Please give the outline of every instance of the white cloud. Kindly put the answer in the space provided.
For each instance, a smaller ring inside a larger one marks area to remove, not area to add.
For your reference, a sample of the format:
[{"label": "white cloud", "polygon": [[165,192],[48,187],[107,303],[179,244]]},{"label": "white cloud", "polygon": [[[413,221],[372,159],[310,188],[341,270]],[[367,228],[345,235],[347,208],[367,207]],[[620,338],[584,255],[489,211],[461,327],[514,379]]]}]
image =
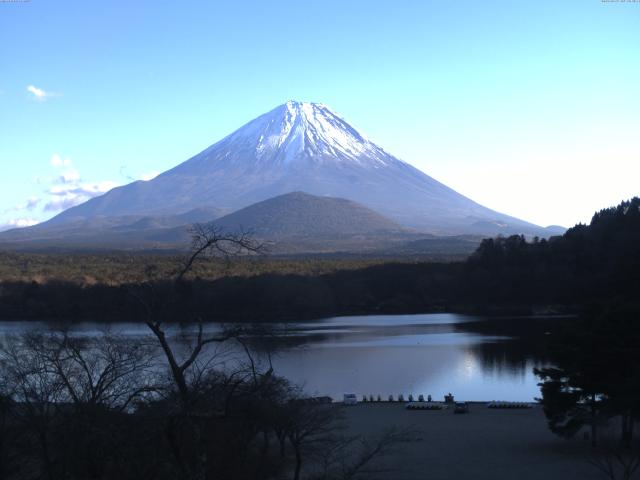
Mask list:
[{"label": "white cloud", "polygon": [[32,226],[38,224],[39,220],[31,218],[15,218],[7,221],[4,225],[0,225],[0,231],[8,230],[14,228],[22,228]]},{"label": "white cloud", "polygon": [[44,208],[45,211],[56,212],[64,210],[78,205],[84,202],[86,199],[72,193],[68,193],[63,195],[62,195],[51,198],[49,202],[47,202]]},{"label": "white cloud", "polygon": [[39,221],[35,219],[29,218],[16,218],[18,219],[13,219],[9,220],[8,225],[9,225],[17,227],[23,227],[32,226],[39,223]]},{"label": "white cloud", "polygon": [[55,183],[62,184],[75,184],[80,182],[81,178],[79,173],[76,169],[72,167],[72,161],[68,158],[63,158],[60,154],[54,153],[50,160],[51,165],[58,169],[65,168],[65,170],[56,178]]},{"label": "white cloud", "polygon": [[151,171],[153,172],[146,173],[142,175],[141,174],[140,180],[147,181],[149,181],[157,177],[160,173],[161,172],[155,171]]},{"label": "white cloud", "polygon": [[44,101],[49,98],[60,95],[55,93],[46,91],[33,85],[29,85],[25,88],[31,95],[32,93],[32,98],[39,101]]},{"label": "white cloud", "polygon": [[94,197],[101,195],[118,186],[118,183],[110,181],[103,181],[101,182],[88,182],[65,184],[51,187],[48,191],[51,197],[44,207],[44,211],[60,211],[80,204]]},{"label": "white cloud", "polygon": [[89,195],[94,196],[99,195],[105,193],[121,184],[111,181],[100,181],[102,182],[90,183],[84,183],[79,187],[78,191],[85,195]]},{"label": "white cloud", "polygon": [[158,176],[162,172],[154,171],[150,171],[137,176],[133,176],[127,173],[127,165],[122,165],[119,170],[120,175],[129,181],[133,182],[141,180],[142,181],[148,181],[152,180]]},{"label": "white cloud", "polygon": [[14,206],[15,207],[9,208],[4,210],[4,213],[15,212],[25,210],[33,210],[38,206],[41,201],[40,197],[31,197],[23,202]]},{"label": "white cloud", "polygon": [[[50,159],[50,163],[56,171],[55,176],[43,177],[38,177],[36,183],[44,186],[48,184],[48,188],[44,191],[45,197],[33,196],[11,208],[0,210],[0,215],[8,215],[22,212],[21,218],[16,218],[6,221],[0,218],[0,230],[5,229],[30,226],[41,221],[30,216],[40,215],[44,216],[44,212],[51,212],[56,213],[83,203],[92,198],[101,195],[122,184],[121,182],[107,181],[100,181],[94,182],[83,180],[78,170],[74,168],[72,160],[54,152]],[[35,212],[27,215],[26,212]]]},{"label": "white cloud", "polygon": [[92,198],[101,195],[122,184],[122,182],[106,181],[93,182],[84,180],[69,158],[66,158],[59,154],[55,153],[51,157],[49,163],[54,167],[55,175],[43,177],[37,177],[33,181],[44,188],[44,196],[33,196],[14,206],[0,211],[0,231],[14,228],[31,226],[41,221],[52,213],[56,213],[83,203]]},{"label": "white cloud", "polygon": [[32,197],[26,201],[26,209],[31,210],[35,208],[40,203],[41,199],[38,197]]},{"label": "white cloud", "polygon": [[66,158],[67,159],[63,159],[59,154],[55,153],[54,153],[51,158],[50,162],[52,166],[56,167],[65,166],[70,167],[72,163],[70,159]]},{"label": "white cloud", "polygon": [[28,91],[34,95],[35,97],[43,99],[46,98],[46,94],[47,95],[45,91],[36,87],[32,85],[28,85],[30,86],[27,86],[27,91]]},{"label": "white cloud", "polygon": [[72,184],[80,181],[81,177],[78,171],[74,169],[69,169],[61,174],[58,178],[58,183],[67,184]]}]

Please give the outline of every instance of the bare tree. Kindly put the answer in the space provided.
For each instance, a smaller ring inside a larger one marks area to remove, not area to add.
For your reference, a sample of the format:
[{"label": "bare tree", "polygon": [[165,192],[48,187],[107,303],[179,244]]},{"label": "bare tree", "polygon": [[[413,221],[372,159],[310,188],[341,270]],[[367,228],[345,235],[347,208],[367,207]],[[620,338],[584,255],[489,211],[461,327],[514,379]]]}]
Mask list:
[{"label": "bare tree", "polygon": [[410,441],[416,432],[410,430],[391,427],[380,434],[370,439],[366,439],[359,435],[355,436],[341,436],[337,438],[321,452],[320,473],[312,477],[313,480],[345,480],[368,479],[378,475],[384,475],[387,479],[393,471],[379,464],[382,458],[394,452],[397,446],[402,442]]},{"label": "bare tree", "polygon": [[1,377],[0,382],[0,479],[12,478],[12,474],[15,470],[16,462],[13,445],[20,441],[21,434],[12,424],[11,418],[15,405],[11,398],[7,397],[6,383],[5,379]]},{"label": "bare tree", "polygon": [[185,259],[184,263],[178,271],[176,281],[178,282],[182,281],[184,277],[192,268],[196,260],[204,256],[215,256],[222,257],[227,259],[233,257],[244,254],[255,254],[264,253],[265,246],[255,241],[251,231],[240,230],[238,233],[228,233],[214,224],[204,224],[196,223],[190,229],[192,239],[191,252]]},{"label": "bare tree", "polygon": [[87,407],[102,406],[113,410],[124,411],[143,395],[156,392],[158,387],[153,374],[153,355],[149,346],[139,341],[124,338],[106,331],[93,338],[72,337],[66,329],[49,335],[30,336],[26,338],[25,345],[33,354],[41,357],[50,375],[58,378],[64,386],[67,400],[78,407]]},{"label": "bare tree", "polygon": [[[381,458],[391,453],[399,443],[410,440],[414,432],[407,429],[390,428],[367,439],[360,435],[345,435],[347,429],[342,412],[342,407],[334,404],[319,404],[310,399],[301,399],[294,392],[294,397],[290,399],[284,410],[286,422],[286,434],[293,451],[294,461],[292,476],[293,480],[305,478],[313,480],[344,480],[367,479],[373,476],[391,473],[378,462]],[[302,475],[303,464],[307,465],[307,473]]]},{"label": "bare tree", "polygon": [[[199,392],[193,390],[203,383],[195,380],[207,377],[210,381],[207,367],[212,357],[201,362],[203,352],[211,345],[220,344],[241,336],[244,329],[237,326],[227,326],[206,334],[201,318],[194,318],[195,329],[193,340],[187,348],[179,352],[175,344],[171,340],[162,319],[157,310],[158,304],[153,282],[149,281],[147,285],[147,298],[135,292],[129,291],[146,310],[145,323],[157,340],[168,366],[173,385],[180,401],[180,412],[169,418],[166,432],[168,441],[184,478],[199,479],[205,478],[207,462],[207,450],[205,430],[212,411],[199,411],[197,407]],[[208,256],[215,256],[227,258],[243,254],[257,254],[263,250],[261,245],[253,240],[248,231],[235,234],[226,233],[214,224],[196,224],[191,228],[192,240],[191,252],[176,273],[175,284],[180,287],[198,259]],[[178,440],[178,431],[186,427],[192,432],[196,461],[190,468],[182,452],[183,448]],[[175,319],[180,322],[185,319]]]},{"label": "bare tree", "polygon": [[286,415],[288,419],[286,430],[286,435],[293,450],[295,463],[293,475],[293,480],[299,480],[301,476],[303,461],[305,452],[315,452],[323,450],[335,440],[336,431],[342,427],[338,422],[341,413],[338,407],[331,405],[311,405],[302,400],[292,399],[289,403]]},{"label": "bare tree", "polygon": [[105,469],[110,458],[119,447],[113,436],[113,421],[130,411],[131,403],[154,391],[150,351],[136,342],[105,333],[91,338],[72,337],[66,330],[43,333],[32,333],[6,339],[0,350],[0,357],[7,401],[13,402],[12,422],[19,425],[28,438],[27,442],[38,446],[39,456],[36,463],[28,461],[33,451],[25,446],[20,453],[24,464],[33,464],[49,478],[60,478],[66,475],[72,478],[92,478]]},{"label": "bare tree", "polygon": [[611,480],[631,480],[640,468],[640,446],[636,445],[628,445],[623,442],[615,440],[610,436],[601,439],[600,446],[595,450],[592,453],[589,463],[599,471],[607,478]]},{"label": "bare tree", "polygon": [[[176,277],[176,284],[180,284],[199,258],[210,256],[220,256],[227,258],[245,253],[261,253],[263,249],[262,245],[253,240],[249,232],[242,231],[236,234],[228,234],[214,224],[196,224],[191,227],[192,242],[191,253],[187,256]],[[157,339],[168,363],[173,379],[185,406],[188,402],[189,390],[186,373],[194,364],[202,352],[203,348],[209,344],[225,342],[240,335],[242,329],[235,327],[227,328],[216,334],[205,335],[201,319],[196,319],[197,329],[195,343],[186,358],[179,360],[169,342],[161,320],[154,316],[153,304],[146,306],[147,314],[146,324]]]},{"label": "bare tree", "polygon": [[37,448],[38,456],[33,460],[37,467],[49,480],[53,480],[56,476],[56,460],[55,455],[52,451],[52,434],[55,426],[58,409],[57,405],[66,400],[65,389],[62,381],[56,376],[51,376],[49,367],[44,358],[33,349],[37,336],[28,335],[24,337],[9,337],[5,338],[0,351],[0,360],[3,376],[7,385],[7,396],[15,402],[17,407],[14,411],[15,420]]}]

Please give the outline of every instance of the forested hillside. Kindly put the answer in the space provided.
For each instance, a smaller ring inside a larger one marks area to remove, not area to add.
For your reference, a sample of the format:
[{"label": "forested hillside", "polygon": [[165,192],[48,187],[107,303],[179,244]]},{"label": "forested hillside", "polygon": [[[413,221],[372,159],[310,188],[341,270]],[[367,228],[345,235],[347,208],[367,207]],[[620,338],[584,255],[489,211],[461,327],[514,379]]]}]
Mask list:
[{"label": "forested hillside", "polygon": [[640,287],[640,198],[636,197],[617,206],[599,211],[593,217],[590,225],[579,224],[567,231],[563,236],[529,242],[520,236],[484,240],[466,265],[464,282],[471,288],[467,292],[470,298],[495,302],[531,302],[536,299],[551,302],[570,303],[574,304],[601,299],[636,298]]}]

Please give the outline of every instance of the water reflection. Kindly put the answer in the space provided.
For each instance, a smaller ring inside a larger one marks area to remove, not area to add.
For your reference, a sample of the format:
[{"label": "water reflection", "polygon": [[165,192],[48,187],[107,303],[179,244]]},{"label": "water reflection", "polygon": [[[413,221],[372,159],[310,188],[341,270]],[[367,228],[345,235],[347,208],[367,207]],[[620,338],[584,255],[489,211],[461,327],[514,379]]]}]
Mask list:
[{"label": "water reflection", "polygon": [[[543,338],[563,319],[496,319],[450,314],[429,314],[425,315],[400,315],[341,317],[312,322],[303,322],[277,326],[278,333],[266,341],[254,342],[256,350],[276,352],[272,357],[274,367],[278,373],[303,386],[308,393],[340,397],[347,391],[362,395],[387,396],[430,394],[438,400],[450,391],[461,400],[531,400],[539,395],[537,380],[532,371],[533,367],[549,364],[544,355]],[[45,323],[4,322],[0,326],[0,336],[51,327]],[[112,332],[131,337],[149,336],[146,325],[137,323],[121,323],[109,326]],[[86,323],[74,326],[74,334],[92,336],[104,331],[104,325]],[[233,347],[225,347],[217,352],[222,366],[233,362]],[[175,325],[170,332],[177,339],[190,331]],[[207,325],[209,331],[219,330],[220,325]]]},{"label": "water reflection", "polygon": [[[539,395],[537,380],[532,371],[535,366],[547,365],[541,340],[549,328],[548,324],[539,324],[539,319],[501,319],[505,324],[496,325],[492,319],[448,314],[431,315],[360,317],[346,317],[329,319],[321,323],[304,323],[288,326],[294,330],[299,347],[282,351],[275,359],[275,367],[287,377],[304,384],[309,392],[339,396],[345,392],[386,396],[430,394],[439,399],[450,390],[459,398],[470,400],[532,400]],[[508,322],[532,323],[524,329]]]}]

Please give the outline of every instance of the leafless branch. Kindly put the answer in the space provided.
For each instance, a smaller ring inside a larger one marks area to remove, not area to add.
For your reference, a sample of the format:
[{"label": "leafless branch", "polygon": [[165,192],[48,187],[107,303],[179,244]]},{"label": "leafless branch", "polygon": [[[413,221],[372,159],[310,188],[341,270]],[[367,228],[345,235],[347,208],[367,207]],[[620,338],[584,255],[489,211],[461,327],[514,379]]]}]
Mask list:
[{"label": "leafless branch", "polygon": [[598,452],[594,453],[592,457],[588,460],[590,464],[611,480],[631,480],[636,472],[640,467],[640,450],[637,448],[627,448],[615,442],[607,442],[605,446],[600,448]]},{"label": "leafless branch", "polygon": [[191,253],[186,259],[184,264],[178,272],[176,280],[178,282],[182,281],[184,277],[191,269],[197,258],[207,255],[218,256],[225,258],[246,254],[258,254],[264,252],[264,245],[254,240],[252,232],[242,230],[237,233],[230,233],[226,232],[220,227],[214,224],[203,224],[197,223],[190,228],[189,232],[192,237],[192,242]]}]

